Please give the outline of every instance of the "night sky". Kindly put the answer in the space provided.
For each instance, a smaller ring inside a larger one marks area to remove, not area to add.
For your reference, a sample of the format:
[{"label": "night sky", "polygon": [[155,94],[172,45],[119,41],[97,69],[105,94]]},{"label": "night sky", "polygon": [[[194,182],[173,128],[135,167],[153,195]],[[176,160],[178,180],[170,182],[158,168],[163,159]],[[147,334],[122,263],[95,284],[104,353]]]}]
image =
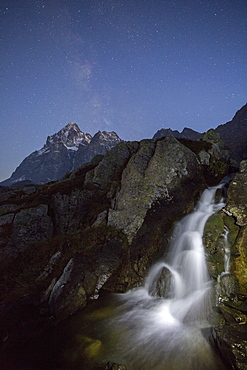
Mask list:
[{"label": "night sky", "polygon": [[237,110],[246,103],[247,55],[247,0],[173,0],[36,0],[1,0],[0,6],[1,32],[1,129],[0,180],[7,178],[27,155],[43,146],[47,136],[56,133],[69,122],[76,122],[83,132],[93,135],[99,130],[114,131],[124,140],[139,140],[145,138],[152,138],[156,131],[162,128],[182,129],[186,127],[202,132],[231,120]]}]

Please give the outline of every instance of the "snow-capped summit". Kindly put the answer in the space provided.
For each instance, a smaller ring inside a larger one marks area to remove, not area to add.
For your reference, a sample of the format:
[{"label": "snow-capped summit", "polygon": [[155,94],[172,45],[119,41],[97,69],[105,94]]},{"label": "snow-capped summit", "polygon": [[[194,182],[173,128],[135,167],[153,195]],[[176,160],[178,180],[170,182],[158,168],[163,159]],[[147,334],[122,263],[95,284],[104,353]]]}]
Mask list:
[{"label": "snow-capped summit", "polygon": [[92,137],[89,133],[83,133],[76,123],[70,122],[58,132],[50,136],[48,136],[45,145],[39,150],[37,150],[26,157],[13,173],[10,178],[2,182],[1,185],[8,186],[20,181],[30,181],[34,183],[44,183],[57,180],[61,178],[67,173],[75,170],[84,163],[89,162],[96,154],[104,154],[121,141],[121,140],[115,132],[100,131]]},{"label": "snow-capped summit", "polygon": [[100,145],[110,145],[111,147],[111,143],[114,143],[119,140],[119,139],[118,135],[114,132],[98,131],[94,136],[92,139],[92,140],[91,144],[96,143],[100,143]]},{"label": "snow-capped summit", "polygon": [[80,129],[76,123],[70,122],[58,132],[52,135],[47,137],[46,144],[39,150],[36,153],[38,156],[52,151],[53,152],[61,151],[61,146],[63,146],[69,150],[77,151],[80,145],[84,146],[89,144],[92,140],[92,136],[88,133],[84,134]]},{"label": "snow-capped summit", "polygon": [[80,144],[88,144],[92,141],[92,137],[89,133],[84,134],[80,129],[76,123],[70,122],[63,128],[57,133],[53,134],[52,136],[48,136],[47,140],[46,145],[57,143],[61,143],[66,147],[69,149],[72,148],[78,148]]}]

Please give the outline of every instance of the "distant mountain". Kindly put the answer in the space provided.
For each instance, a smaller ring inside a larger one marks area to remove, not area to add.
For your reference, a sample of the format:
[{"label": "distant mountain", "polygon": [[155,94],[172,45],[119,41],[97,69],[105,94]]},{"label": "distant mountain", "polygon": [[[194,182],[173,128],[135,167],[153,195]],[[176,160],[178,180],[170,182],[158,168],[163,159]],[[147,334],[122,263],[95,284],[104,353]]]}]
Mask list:
[{"label": "distant mountain", "polygon": [[182,132],[180,133],[179,131],[170,129],[165,129],[163,128],[157,131],[157,132],[153,137],[153,139],[157,139],[162,137],[170,135],[175,137],[178,138],[184,138],[192,140],[196,140],[200,138],[202,135],[202,134],[189,128],[184,128]]},{"label": "distant mountain", "polygon": [[232,120],[222,125],[220,125],[215,129],[221,136],[229,150],[231,157],[238,162],[242,160],[247,159],[247,104],[246,104],[239,110],[238,110]]},{"label": "distant mountain", "polygon": [[1,185],[8,186],[21,182],[44,183],[60,179],[67,173],[73,171],[79,167],[80,165],[89,161],[97,154],[104,154],[122,140],[119,137],[115,132],[98,131],[93,137],[87,133],[86,134],[81,131],[77,124],[70,122],[57,133],[51,136],[48,136],[45,144],[41,149],[32,153],[27,157],[22,162],[13,173],[10,178],[2,182]]},{"label": "distant mountain", "polygon": [[[41,149],[32,153],[27,157],[22,162],[13,173],[10,178],[0,183],[0,185],[6,186],[29,183],[44,183],[61,179],[66,173],[74,171],[84,163],[89,162],[96,154],[104,154],[120,142],[122,141],[115,132],[98,131],[93,137],[89,133],[84,134],[75,123],[69,122],[63,129],[51,136],[48,136],[46,143]],[[244,159],[247,159],[247,103],[236,113],[232,120],[224,124],[217,126],[216,131],[218,132],[228,148],[231,158],[239,162]],[[188,128],[184,128],[182,132],[175,130],[161,128],[152,138],[157,139],[167,136],[171,136],[193,140],[197,140],[201,138],[203,134]]]},{"label": "distant mountain", "polygon": [[[238,163],[242,160],[247,159],[247,103],[236,113],[232,120],[224,124],[220,125],[215,129],[220,135],[222,139],[226,145],[229,151],[231,158],[238,162]],[[176,130],[167,129],[161,128],[163,129],[158,130],[152,138],[157,139],[170,135],[179,138],[184,138],[192,140],[197,140],[201,138],[203,134],[188,128],[184,128],[181,133]]]},{"label": "distant mountain", "polygon": [[[119,137],[115,132],[98,131],[92,138],[89,145],[80,145],[78,148],[77,157],[76,155],[74,167],[75,169],[79,167],[83,163],[85,163],[91,161],[91,160],[95,155],[100,154],[104,154],[119,143],[121,141],[122,141]],[[83,158],[83,162],[82,161]]]}]

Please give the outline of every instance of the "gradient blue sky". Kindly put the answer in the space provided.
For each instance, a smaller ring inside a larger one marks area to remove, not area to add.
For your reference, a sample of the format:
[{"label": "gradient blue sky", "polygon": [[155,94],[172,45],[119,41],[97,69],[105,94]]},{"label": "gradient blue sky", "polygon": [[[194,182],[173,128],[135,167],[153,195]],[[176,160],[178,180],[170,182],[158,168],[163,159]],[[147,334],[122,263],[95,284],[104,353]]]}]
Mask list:
[{"label": "gradient blue sky", "polygon": [[76,122],[83,132],[88,132],[93,136],[98,130],[115,131],[123,140],[138,140],[152,137],[159,128],[169,128],[180,130],[186,127],[202,132],[231,120],[237,110],[247,102],[247,0],[241,0],[176,0],[172,1],[166,0],[32,0],[1,0],[0,10],[1,26],[1,127],[0,180],[7,178],[28,154],[43,146],[47,136],[56,133],[69,122]]}]

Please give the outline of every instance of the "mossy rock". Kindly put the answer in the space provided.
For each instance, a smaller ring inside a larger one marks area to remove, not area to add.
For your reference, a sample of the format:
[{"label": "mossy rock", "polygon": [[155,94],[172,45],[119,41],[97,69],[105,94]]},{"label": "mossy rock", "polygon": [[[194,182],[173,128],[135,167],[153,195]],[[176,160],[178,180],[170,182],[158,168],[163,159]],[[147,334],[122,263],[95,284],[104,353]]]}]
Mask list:
[{"label": "mossy rock", "polygon": [[213,214],[208,220],[205,226],[203,239],[206,250],[208,257],[208,263],[210,275],[216,279],[219,274],[224,271],[224,256],[222,244],[223,240],[222,235],[224,231],[224,225],[222,216],[221,212],[217,214]]},{"label": "mossy rock", "polygon": [[217,237],[223,233],[224,229],[224,224],[223,220],[222,215],[221,213],[217,213],[210,216],[210,217],[207,221],[204,230],[204,235],[210,236],[210,241],[213,242],[214,242]]},{"label": "mossy rock", "polygon": [[240,293],[245,294],[246,296],[247,288],[247,226],[241,228],[241,230],[239,234],[235,245],[238,252],[238,254],[234,260],[232,264],[232,269],[239,281],[240,287]]}]

